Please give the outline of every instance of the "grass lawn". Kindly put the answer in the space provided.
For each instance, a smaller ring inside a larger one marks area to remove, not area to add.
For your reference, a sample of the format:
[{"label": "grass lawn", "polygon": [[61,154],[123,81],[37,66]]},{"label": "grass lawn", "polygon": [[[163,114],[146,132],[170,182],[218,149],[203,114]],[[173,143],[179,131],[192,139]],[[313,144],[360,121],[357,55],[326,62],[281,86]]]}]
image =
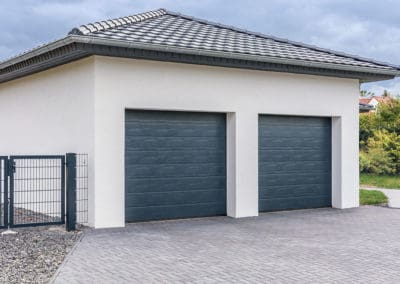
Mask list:
[{"label": "grass lawn", "polygon": [[362,185],[379,187],[383,188],[396,189],[400,189],[400,176],[396,176],[378,175],[369,174],[361,173],[360,176],[360,184]]},{"label": "grass lawn", "polygon": [[388,197],[387,199],[386,195],[379,191],[375,190],[367,190],[361,189],[360,192],[360,205],[372,205],[383,204],[388,202]]}]

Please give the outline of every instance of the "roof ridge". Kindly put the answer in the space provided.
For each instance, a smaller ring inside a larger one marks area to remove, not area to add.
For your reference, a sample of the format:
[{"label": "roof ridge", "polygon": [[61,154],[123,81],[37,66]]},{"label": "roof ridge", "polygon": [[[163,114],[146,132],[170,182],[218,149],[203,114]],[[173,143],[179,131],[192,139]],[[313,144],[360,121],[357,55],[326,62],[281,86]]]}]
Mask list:
[{"label": "roof ridge", "polygon": [[199,22],[205,24],[212,25],[216,27],[227,29],[237,32],[244,33],[249,35],[263,38],[273,40],[278,42],[290,44],[295,46],[300,47],[306,48],[321,52],[327,53],[338,56],[349,58],[360,61],[372,63],[377,65],[388,66],[400,70],[400,66],[398,65],[382,62],[369,58],[354,55],[325,48],[322,48],[314,45],[308,44],[274,36],[239,28],[231,25],[226,25],[221,23],[210,21],[203,19],[171,11],[166,9],[162,9],[165,13],[170,15],[184,18],[190,20]]},{"label": "roof ridge", "polygon": [[88,35],[89,33],[96,32],[125,25],[140,22],[149,19],[158,17],[167,14],[166,9],[161,8],[159,9],[145,12],[133,15],[122,17],[106,20],[90,23],[73,28],[67,35]]}]

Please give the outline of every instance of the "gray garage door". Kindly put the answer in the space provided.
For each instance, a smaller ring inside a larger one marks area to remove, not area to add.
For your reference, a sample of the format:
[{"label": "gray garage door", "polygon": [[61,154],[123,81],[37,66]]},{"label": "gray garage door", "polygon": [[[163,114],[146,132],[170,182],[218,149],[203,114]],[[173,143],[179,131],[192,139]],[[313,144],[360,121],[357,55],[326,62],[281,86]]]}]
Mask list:
[{"label": "gray garage door", "polygon": [[175,112],[143,111],[126,111],[125,199],[126,222],[138,221],[226,215],[226,114]]},{"label": "gray garage door", "polygon": [[331,118],[280,116],[272,116],[264,115],[259,117],[259,211],[265,211],[325,207],[331,206]]}]

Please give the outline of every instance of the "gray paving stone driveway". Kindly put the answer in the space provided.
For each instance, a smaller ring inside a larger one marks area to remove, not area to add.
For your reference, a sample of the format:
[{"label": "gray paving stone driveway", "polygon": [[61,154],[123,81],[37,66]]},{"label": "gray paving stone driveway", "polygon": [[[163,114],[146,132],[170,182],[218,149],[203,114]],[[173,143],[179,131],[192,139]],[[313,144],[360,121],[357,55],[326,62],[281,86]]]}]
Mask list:
[{"label": "gray paving stone driveway", "polygon": [[348,210],[321,209],[261,214],[258,218],[234,219],[224,217],[132,224],[123,229],[96,230],[88,232],[76,249],[68,258],[56,279],[55,283],[400,283],[400,210],[380,207],[362,207]]}]

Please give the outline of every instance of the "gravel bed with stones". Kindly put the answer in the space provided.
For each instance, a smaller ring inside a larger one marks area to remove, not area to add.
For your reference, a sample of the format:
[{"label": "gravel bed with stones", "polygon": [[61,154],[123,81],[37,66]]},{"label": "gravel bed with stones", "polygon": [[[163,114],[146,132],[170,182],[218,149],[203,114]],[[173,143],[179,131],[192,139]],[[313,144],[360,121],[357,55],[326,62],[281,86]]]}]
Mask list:
[{"label": "gravel bed with stones", "polygon": [[82,231],[70,232],[66,232],[63,226],[49,226],[47,227],[21,228],[13,229],[19,233],[15,235],[0,235],[0,283],[47,283],[61,264],[65,257],[71,250],[76,242],[81,238]]}]

